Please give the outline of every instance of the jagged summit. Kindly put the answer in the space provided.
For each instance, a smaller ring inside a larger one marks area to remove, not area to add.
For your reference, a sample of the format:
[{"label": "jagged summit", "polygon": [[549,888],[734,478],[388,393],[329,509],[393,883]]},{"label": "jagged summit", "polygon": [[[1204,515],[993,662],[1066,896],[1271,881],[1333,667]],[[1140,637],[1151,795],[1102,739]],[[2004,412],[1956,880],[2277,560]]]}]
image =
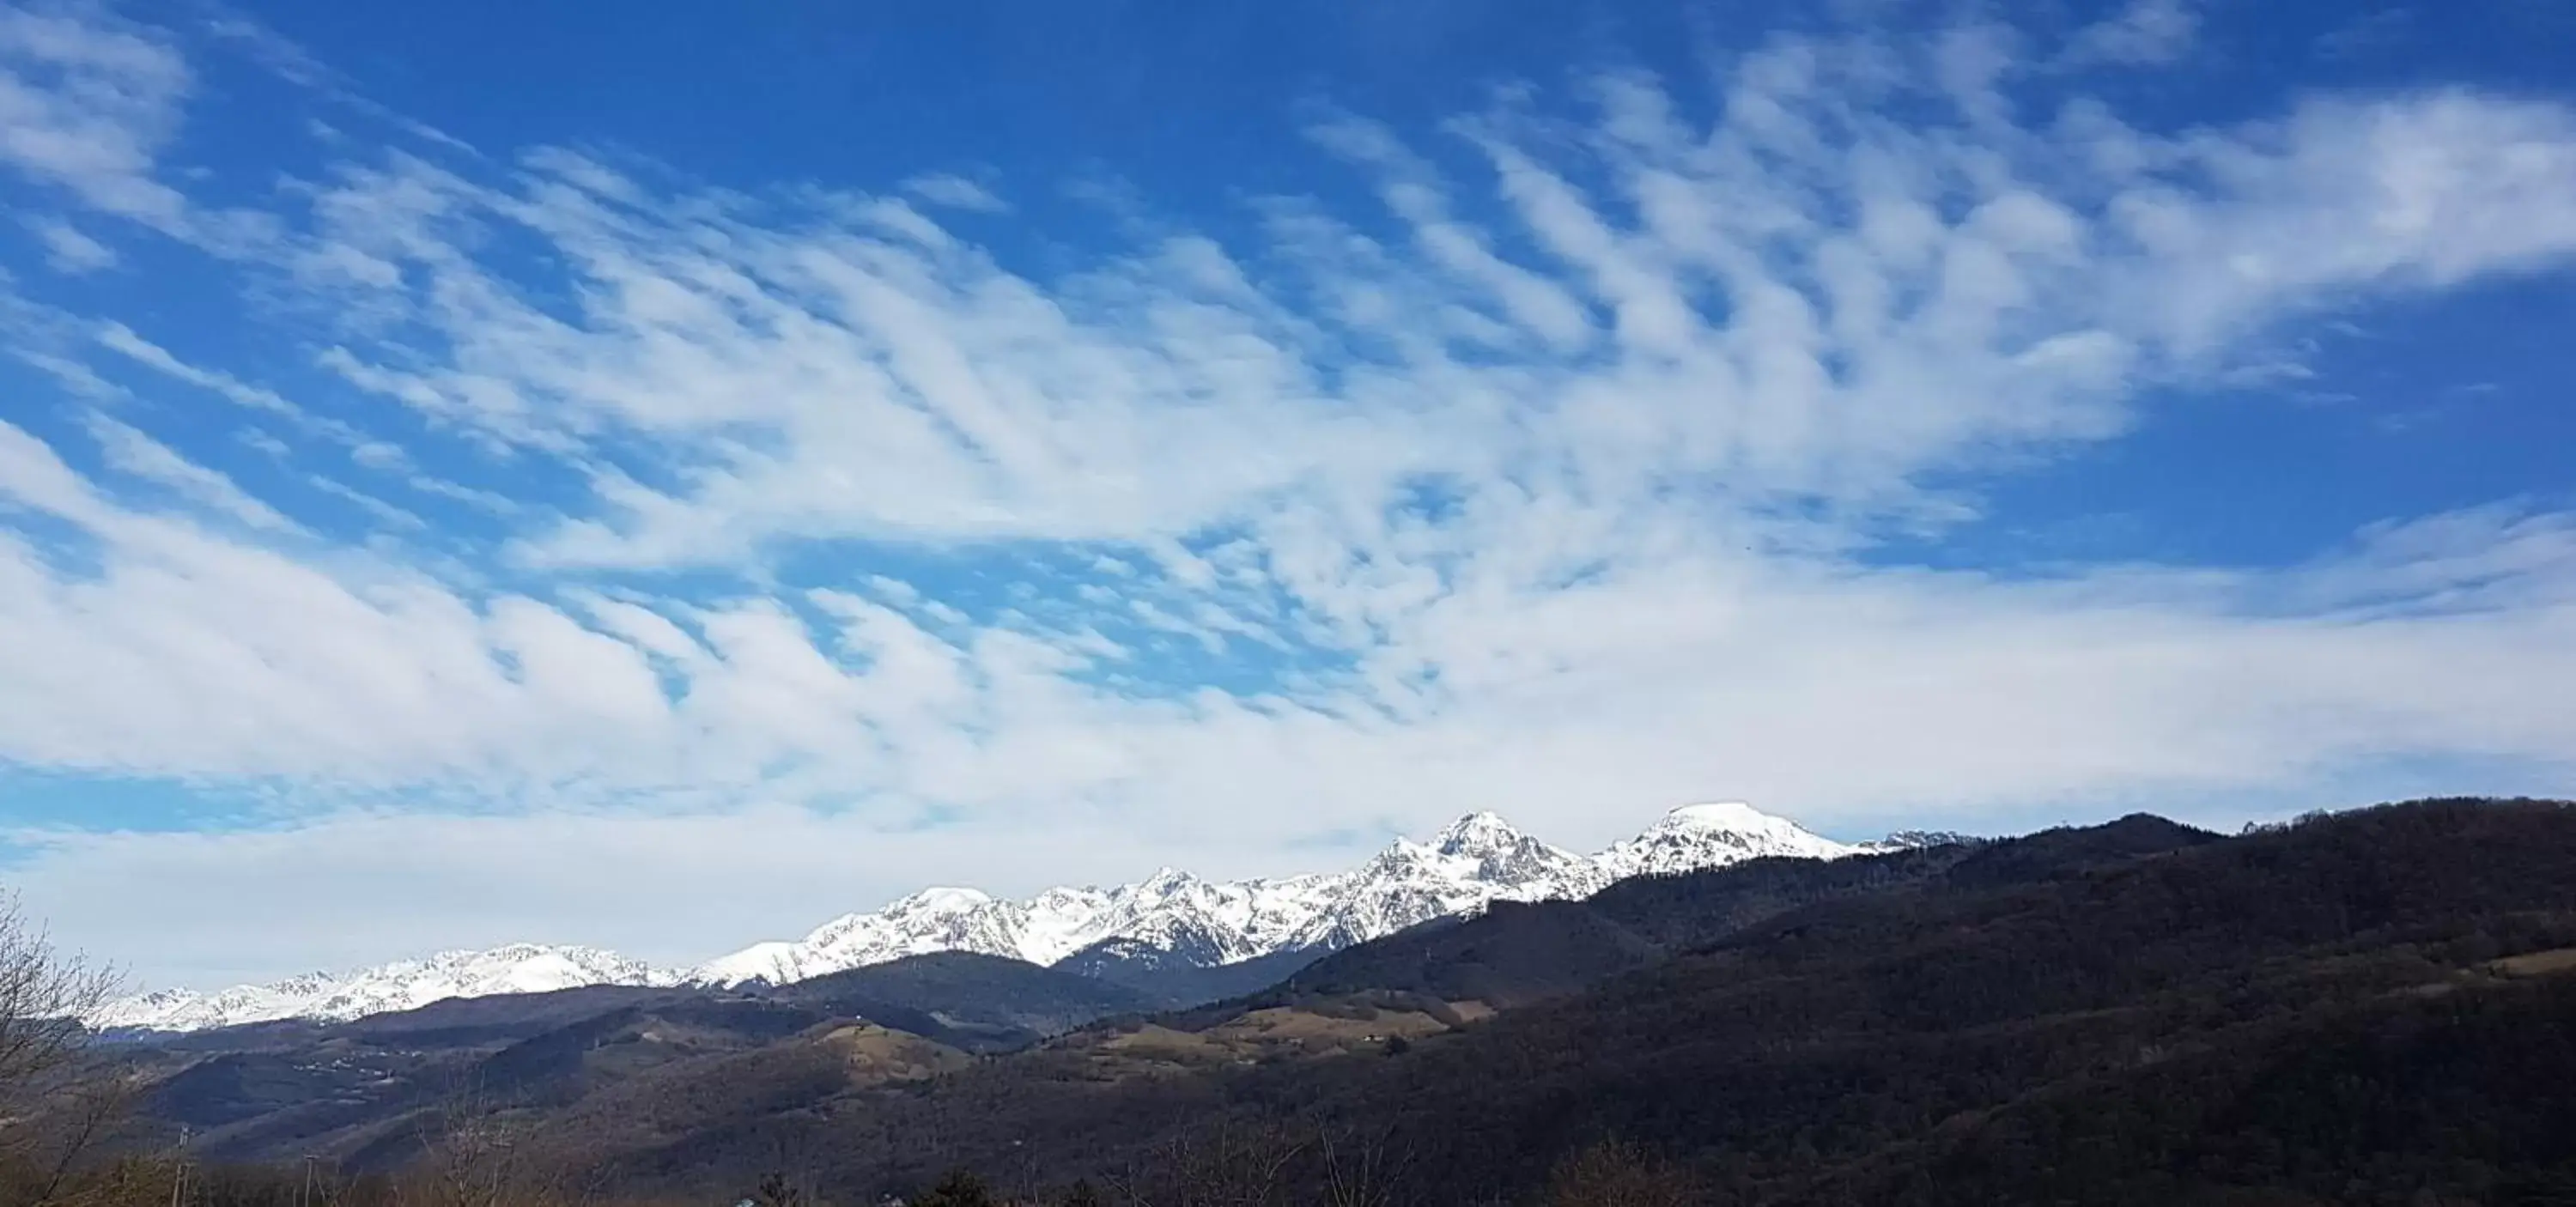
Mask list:
[{"label": "jagged summit", "polygon": [[1951,831],[1901,830],[1890,833],[1883,838],[1858,844],[1862,851],[1870,853],[1884,853],[1952,845],[1979,845],[1989,843],[1997,840]]},{"label": "jagged summit", "polygon": [[1528,837],[1497,813],[1482,811],[1464,815],[1444,828],[1434,837],[1429,845],[1445,854],[1456,854],[1473,850],[1484,850],[1515,844]]},{"label": "jagged summit", "polygon": [[682,972],[658,969],[596,949],[520,944],[478,952],[453,952],[338,976],[320,974],[208,994],[168,990],[120,1000],[90,1020],[96,1025],[183,1030],[292,1017],[338,1019],[417,1006],[443,997],[541,991],[595,984],[779,984],[915,955],[960,950],[1053,965],[1084,954],[1072,967],[1089,967],[1107,958],[1163,965],[1216,966],[1296,950],[1328,950],[1374,939],[1433,919],[1475,913],[1491,903],[1586,896],[1626,876],[1693,871],[1765,856],[1837,858],[1873,849],[1836,843],[1742,802],[1720,801],[1676,807],[1636,836],[1589,857],[1551,846],[1489,811],[1469,812],[1421,843],[1399,837],[1350,872],[1217,882],[1168,866],[1135,883],[1110,888],[1058,887],[1015,901],[965,887],[926,887],[874,911],[836,917],[799,939],[758,943]]}]

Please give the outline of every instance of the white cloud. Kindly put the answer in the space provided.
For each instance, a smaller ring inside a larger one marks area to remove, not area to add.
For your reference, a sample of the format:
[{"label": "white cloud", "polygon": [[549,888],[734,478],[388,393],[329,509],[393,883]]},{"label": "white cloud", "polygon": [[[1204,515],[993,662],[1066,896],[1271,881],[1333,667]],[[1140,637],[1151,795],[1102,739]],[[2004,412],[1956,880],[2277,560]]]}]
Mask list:
[{"label": "white cloud", "polygon": [[31,228],[43,245],[49,266],[69,275],[85,275],[115,266],[119,259],[113,250],[67,223],[57,220],[32,224]]},{"label": "white cloud", "polygon": [[214,393],[243,408],[286,420],[301,430],[356,446],[374,443],[344,422],[318,417],[270,389],[243,381],[231,374],[190,364],[117,321],[100,324],[92,334],[100,346],[175,380]]},{"label": "white cloud", "polygon": [[427,532],[431,527],[430,523],[420,516],[375,496],[358,490],[338,480],[319,474],[308,474],[305,483],[318,492],[356,507],[374,521],[378,529],[399,532]]},{"label": "white cloud", "polygon": [[0,161],[65,188],[97,209],[176,233],[187,224],[187,203],[177,191],[155,178],[155,157],[178,125],[181,104],[193,86],[187,63],[173,47],[140,31],[106,25],[90,14],[36,13],[13,7],[0,10]]},{"label": "white cloud", "polygon": [[294,452],[291,447],[271,434],[257,428],[243,428],[235,433],[234,439],[241,444],[275,460],[282,462],[291,458]]},{"label": "white cloud", "polygon": [[933,173],[911,178],[903,183],[903,190],[931,204],[964,211],[992,214],[1008,213],[1011,208],[1008,203],[974,180],[950,173]]},{"label": "white cloud", "polygon": [[1541,274],[1503,259],[1492,250],[1488,235],[1452,217],[1449,200],[1431,168],[1412,155],[1384,128],[1354,119],[1346,119],[1315,129],[1314,136],[1326,146],[1377,171],[1382,176],[1381,195],[1389,207],[1411,225],[1426,258],[1485,289],[1509,318],[1530,333],[1570,351],[1579,348],[1593,338],[1593,325],[1585,304]]},{"label": "white cloud", "polygon": [[2180,145],[2186,162],[2220,180],[2227,200],[2215,205],[2194,202],[2168,187],[2134,187],[2115,200],[2110,219],[2154,257],[2136,286],[2153,291],[2154,321],[2179,348],[2195,351],[2234,337],[2242,325],[2350,300],[2354,291],[2442,288],[2491,273],[2556,270],[2576,256],[2576,189],[2576,118],[2562,105],[2502,100],[2459,90],[2369,101],[2321,100],[2305,104],[2284,121],[2232,138],[2198,137]]},{"label": "white cloud", "polygon": [[2200,19],[2194,0],[2132,0],[2116,14],[2079,31],[2067,46],[2066,57],[2069,66],[2106,64],[2153,65],[2170,63],[2189,55],[2196,45]]},{"label": "white cloud", "polygon": [[135,428],[93,410],[84,418],[87,428],[100,445],[109,466],[121,472],[161,484],[203,506],[249,527],[287,533],[302,531],[294,522],[240,488],[230,477],[191,461]]},{"label": "white cloud", "polygon": [[[1790,40],[1738,63],[1713,99],[1607,76],[1580,121],[1517,100],[1424,137],[1339,118],[1316,136],[1371,184],[1385,214],[1265,198],[1262,239],[1235,245],[1168,228],[1065,276],[1030,276],[901,202],[789,192],[757,204],[643,183],[567,151],[450,169],[403,156],[340,164],[271,214],[288,268],[239,270],[299,322],[289,341],[347,387],[297,401],[103,320],[77,353],[139,366],[332,443],[380,482],[305,481],[410,541],[283,549],[80,474],[29,432],[0,426],[0,491],[83,543],[77,570],[27,531],[0,535],[0,760],[23,766],[204,784],[286,784],[307,804],[251,834],[22,833],[31,895],[105,944],[162,942],[152,961],[235,934],[224,974],[516,936],[624,942],[678,959],[945,878],[1027,888],[1043,878],[1132,876],[1152,860],[1275,872],[1283,843],[1497,808],[1569,844],[1598,843],[1679,799],[1738,795],[1847,830],[2222,791],[2306,793],[2392,758],[2567,766],[2576,732],[2558,700],[2576,667],[2576,529],[2562,513],[2497,507],[2391,524],[2282,571],[2126,565],[1931,571],[1868,557],[1891,532],[1939,533],[1979,505],[1954,483],[2127,431],[2153,386],[2244,380],[2297,318],[2564,264],[2576,248],[2576,123],[2564,106],[2457,91],[2302,101],[2274,119],[2159,134],[2089,100],[2035,119],[2015,112],[2013,35],[1974,27],[1916,47]],[[274,507],[134,429],[98,420],[112,463],[256,528]],[[437,526],[373,493],[388,487],[479,506],[511,556],[424,561]],[[776,900],[674,931],[666,886],[757,877]],[[136,882],[214,902],[157,941],[116,894]],[[1222,662],[1226,692],[1155,663]],[[288,883],[341,904],[328,921],[297,911]]]}]

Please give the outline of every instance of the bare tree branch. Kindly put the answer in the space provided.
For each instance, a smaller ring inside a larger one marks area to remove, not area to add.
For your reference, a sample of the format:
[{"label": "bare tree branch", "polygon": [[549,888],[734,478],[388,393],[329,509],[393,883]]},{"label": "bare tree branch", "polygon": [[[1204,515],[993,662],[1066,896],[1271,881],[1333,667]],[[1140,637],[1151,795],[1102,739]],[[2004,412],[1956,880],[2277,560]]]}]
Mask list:
[{"label": "bare tree branch", "polygon": [[46,1077],[75,1059],[88,1035],[85,1019],[106,1003],[118,981],[110,970],[93,967],[55,950],[44,930],[24,914],[14,894],[0,891],[0,1120],[24,1108]]}]

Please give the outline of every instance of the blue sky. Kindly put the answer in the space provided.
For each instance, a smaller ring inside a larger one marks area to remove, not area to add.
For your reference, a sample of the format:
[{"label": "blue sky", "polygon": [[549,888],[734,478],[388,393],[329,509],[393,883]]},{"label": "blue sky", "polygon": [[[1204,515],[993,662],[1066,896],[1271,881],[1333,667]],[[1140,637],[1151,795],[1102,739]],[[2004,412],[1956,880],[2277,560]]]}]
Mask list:
[{"label": "blue sky", "polygon": [[688,961],[940,881],[1011,891],[1186,865],[1214,875],[1303,870],[1486,807],[1566,846],[1597,847],[1687,799],[1743,798],[1847,838],[1915,825],[1999,831],[2144,807],[2213,823],[2430,791],[2565,791],[2576,750],[2576,480],[2565,333],[2576,313],[2576,95],[2565,6],[2244,3],[1467,4],[623,6],[616,21],[522,5],[0,4],[0,790],[0,872],[66,939],[159,984],[205,984],[523,938]]}]

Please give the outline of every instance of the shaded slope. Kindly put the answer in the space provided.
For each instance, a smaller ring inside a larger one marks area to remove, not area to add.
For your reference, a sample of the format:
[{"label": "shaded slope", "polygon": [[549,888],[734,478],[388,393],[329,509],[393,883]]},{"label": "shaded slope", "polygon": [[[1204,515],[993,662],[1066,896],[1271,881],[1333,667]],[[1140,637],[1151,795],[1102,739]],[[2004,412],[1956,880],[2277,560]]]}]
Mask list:
[{"label": "shaded slope", "polygon": [[1178,1009],[1243,996],[1276,984],[1328,954],[1320,949],[1292,949],[1227,964],[1201,965],[1172,959],[1162,949],[1113,938],[1093,945],[1056,964],[1054,968],[1128,988],[1154,1003],[1157,1008]]},{"label": "shaded slope", "polygon": [[808,979],[764,992],[763,999],[829,1015],[862,1017],[951,1043],[989,1047],[1013,1047],[1111,1015],[1151,1010],[1163,1004],[1149,995],[1121,985],[1015,959],[964,952],[943,952],[894,960]]},{"label": "shaded slope", "polygon": [[1949,1207],[2032,1201],[2151,1205],[2230,1201],[2319,1204],[2375,1201],[2431,1204],[2576,1202],[2576,1169],[2569,1164],[2568,1137],[2576,1135],[2576,978],[2561,974],[2523,985],[2486,981],[2440,993],[2402,992],[2139,1054],[2133,1062],[2075,1075],[1989,1111],[1964,1113],[1913,1139],[1844,1165],[1780,1196],[1794,1201]]}]

